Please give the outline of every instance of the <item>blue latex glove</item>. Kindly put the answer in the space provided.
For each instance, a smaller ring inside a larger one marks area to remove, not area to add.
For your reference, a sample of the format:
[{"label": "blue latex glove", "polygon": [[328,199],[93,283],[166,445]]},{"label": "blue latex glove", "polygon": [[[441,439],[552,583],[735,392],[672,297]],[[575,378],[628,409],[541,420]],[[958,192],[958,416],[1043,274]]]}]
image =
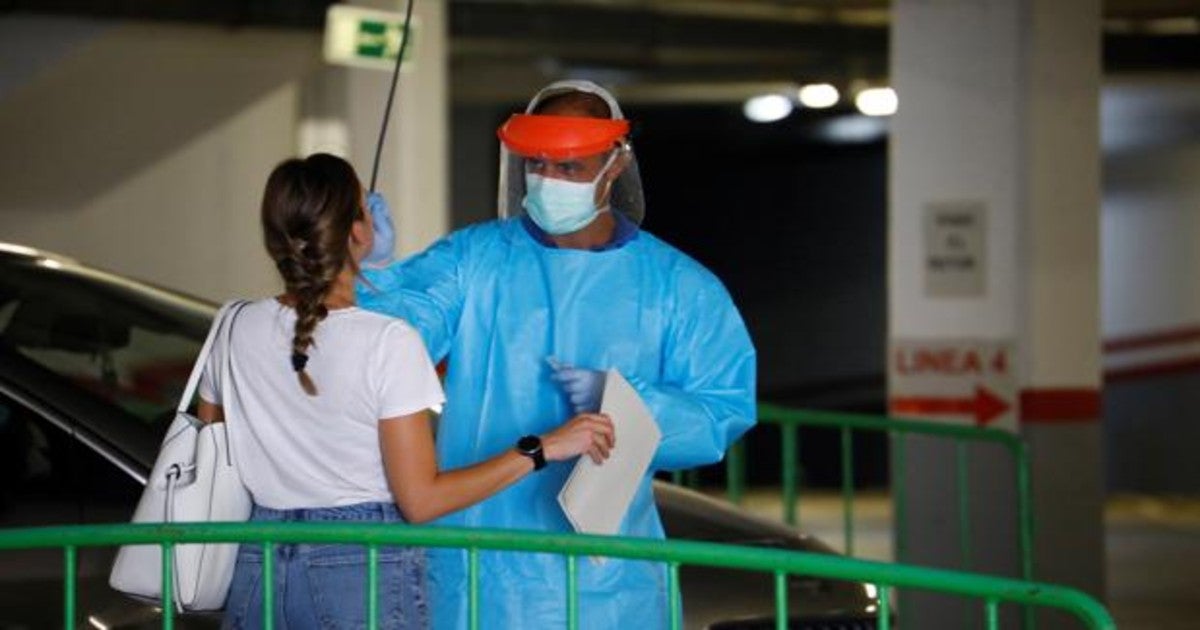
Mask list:
[{"label": "blue latex glove", "polygon": [[373,223],[374,235],[373,247],[362,262],[371,266],[384,266],[392,262],[395,245],[395,233],[391,216],[390,208],[384,197],[379,192],[373,192],[368,195],[367,202],[368,209]]},{"label": "blue latex glove", "polygon": [[562,389],[567,395],[574,413],[594,413],[599,411],[605,383],[605,372],[575,367],[551,361],[553,369],[552,379],[559,384]]}]

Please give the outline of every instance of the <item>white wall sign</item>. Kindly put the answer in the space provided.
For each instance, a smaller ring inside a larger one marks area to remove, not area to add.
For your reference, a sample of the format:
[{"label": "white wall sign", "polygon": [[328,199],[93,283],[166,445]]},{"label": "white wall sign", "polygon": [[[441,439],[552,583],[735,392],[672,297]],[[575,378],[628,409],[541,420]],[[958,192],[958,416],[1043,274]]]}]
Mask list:
[{"label": "white wall sign", "polygon": [[976,297],[984,295],[986,288],[986,207],[984,201],[939,201],[926,203],[924,211],[925,294],[931,297]]},{"label": "white wall sign", "polygon": [[946,340],[909,339],[892,341],[889,353],[889,405],[892,415],[1006,429],[1017,431],[1017,389],[1014,368],[1013,343],[1008,340]]},{"label": "white wall sign", "polygon": [[[404,13],[383,11],[341,4],[332,4],[327,11],[324,44],[324,57],[328,63],[392,71],[401,46],[404,28]],[[414,41],[410,41],[405,47],[405,57],[401,70],[408,71],[413,62]],[[414,39],[420,22],[414,17],[408,32],[409,37]]]}]

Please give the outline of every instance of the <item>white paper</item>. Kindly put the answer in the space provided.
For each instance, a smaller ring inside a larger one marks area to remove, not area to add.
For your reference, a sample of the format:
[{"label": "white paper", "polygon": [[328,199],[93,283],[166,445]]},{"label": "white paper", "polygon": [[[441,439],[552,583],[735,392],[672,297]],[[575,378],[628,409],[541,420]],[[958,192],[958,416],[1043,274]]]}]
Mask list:
[{"label": "white paper", "polygon": [[616,369],[607,372],[601,412],[609,416],[615,426],[615,444],[608,459],[598,466],[587,456],[581,457],[558,495],[558,501],[575,530],[580,533],[613,535],[617,534],[634,495],[646,474],[651,460],[661,440],[661,432],[652,415],[636,391]]}]

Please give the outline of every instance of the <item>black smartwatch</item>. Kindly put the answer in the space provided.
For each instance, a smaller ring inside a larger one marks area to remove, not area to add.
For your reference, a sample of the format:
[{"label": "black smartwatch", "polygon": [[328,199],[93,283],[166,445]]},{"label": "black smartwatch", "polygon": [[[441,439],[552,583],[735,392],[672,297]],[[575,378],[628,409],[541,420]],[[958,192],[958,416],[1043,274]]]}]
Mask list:
[{"label": "black smartwatch", "polygon": [[533,462],[535,471],[540,470],[546,466],[546,461],[541,440],[537,435],[528,435],[520,438],[516,445],[516,450],[521,454],[530,458]]}]

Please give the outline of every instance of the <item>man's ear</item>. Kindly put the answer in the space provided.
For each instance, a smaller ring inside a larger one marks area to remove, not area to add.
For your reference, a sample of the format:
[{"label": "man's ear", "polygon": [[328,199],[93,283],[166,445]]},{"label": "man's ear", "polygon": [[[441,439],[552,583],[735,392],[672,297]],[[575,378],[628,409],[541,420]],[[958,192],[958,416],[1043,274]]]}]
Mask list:
[{"label": "man's ear", "polygon": [[620,144],[619,153],[604,178],[612,184],[622,174],[629,165],[632,160],[633,155],[631,145],[626,141]]},{"label": "man's ear", "polygon": [[623,141],[618,149],[619,153],[608,168],[601,181],[596,191],[595,201],[598,205],[604,203],[611,195],[616,181],[628,166],[632,159],[632,152],[630,146],[627,141]]}]

